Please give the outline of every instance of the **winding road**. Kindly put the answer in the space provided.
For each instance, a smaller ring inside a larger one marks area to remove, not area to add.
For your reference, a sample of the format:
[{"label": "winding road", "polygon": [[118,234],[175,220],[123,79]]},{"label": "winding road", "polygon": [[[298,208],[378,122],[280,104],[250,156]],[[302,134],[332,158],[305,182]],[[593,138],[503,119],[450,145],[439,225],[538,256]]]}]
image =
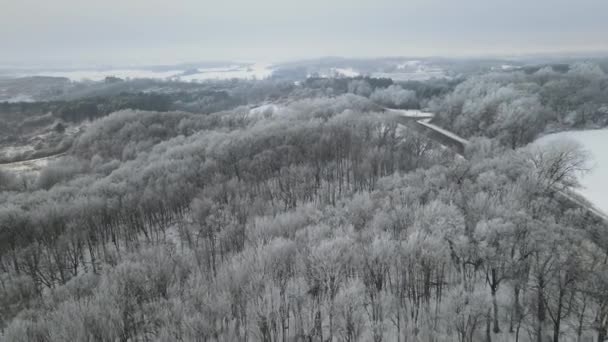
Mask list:
[{"label": "winding road", "polygon": [[6,170],[14,172],[29,172],[40,171],[43,167],[47,165],[48,161],[56,159],[67,154],[66,152],[60,153],[44,157],[26,160],[7,163],[0,163],[0,170]]},{"label": "winding road", "polygon": [[[442,145],[452,149],[463,157],[466,148],[469,143],[467,140],[447,130],[430,123],[430,121],[434,118],[434,114],[429,112],[384,108],[385,111],[393,114],[397,123],[424,134]],[[581,208],[597,221],[608,224],[608,216],[603,212],[592,204],[581,195],[570,191],[554,188],[556,194],[569,206]]]}]

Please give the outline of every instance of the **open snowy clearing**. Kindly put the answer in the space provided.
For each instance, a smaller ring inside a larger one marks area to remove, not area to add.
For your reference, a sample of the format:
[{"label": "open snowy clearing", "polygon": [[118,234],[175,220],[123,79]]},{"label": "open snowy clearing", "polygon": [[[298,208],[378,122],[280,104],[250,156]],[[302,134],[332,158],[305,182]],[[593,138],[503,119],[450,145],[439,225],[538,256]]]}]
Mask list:
[{"label": "open snowy clearing", "polygon": [[578,191],[596,207],[604,213],[608,213],[608,152],[606,152],[606,146],[608,146],[608,129],[595,130],[571,131],[552,134],[540,138],[536,143],[545,144],[549,144],[561,141],[575,141],[582,145],[589,155],[589,161],[590,171],[581,175],[579,179],[583,187]]},{"label": "open snowy clearing", "polygon": [[250,109],[249,113],[250,117],[254,117],[261,118],[266,116],[270,116],[275,115],[278,111],[282,109],[283,107],[276,104],[271,103],[267,103]]}]

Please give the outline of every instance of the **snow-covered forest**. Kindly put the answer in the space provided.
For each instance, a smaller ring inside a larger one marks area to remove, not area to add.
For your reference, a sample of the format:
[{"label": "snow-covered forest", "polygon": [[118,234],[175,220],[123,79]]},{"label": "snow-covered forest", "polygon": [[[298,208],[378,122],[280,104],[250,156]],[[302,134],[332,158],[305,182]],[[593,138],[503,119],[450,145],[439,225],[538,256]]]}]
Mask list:
[{"label": "snow-covered forest", "polygon": [[[593,165],[583,147],[573,142],[534,144],[535,140],[552,132],[608,127],[608,77],[604,61],[458,72],[451,78],[396,82],[387,77],[308,77],[296,82],[285,77],[188,83],[174,81],[109,79],[81,84],[63,81],[34,103],[0,103],[1,147],[31,146],[34,151],[5,157],[7,163],[33,156],[52,156],[41,170],[27,173],[0,167],[0,341],[270,341],[462,341],[606,341],[608,337],[608,223],[589,211],[578,194],[579,176]],[[422,109],[435,113],[432,123],[470,140],[462,155],[422,132],[404,124],[386,109]]]}]

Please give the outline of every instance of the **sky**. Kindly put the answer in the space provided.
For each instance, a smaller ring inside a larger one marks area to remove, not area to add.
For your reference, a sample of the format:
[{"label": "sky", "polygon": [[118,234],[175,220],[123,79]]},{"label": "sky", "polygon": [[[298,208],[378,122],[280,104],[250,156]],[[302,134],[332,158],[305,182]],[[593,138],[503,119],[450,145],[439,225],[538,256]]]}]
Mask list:
[{"label": "sky", "polygon": [[216,60],[272,62],[327,56],[358,57],[403,56],[497,56],[560,52],[608,51],[608,0],[240,0],[52,0],[0,0],[0,65],[42,66],[47,65],[73,66],[78,65],[135,65],[168,64]]}]

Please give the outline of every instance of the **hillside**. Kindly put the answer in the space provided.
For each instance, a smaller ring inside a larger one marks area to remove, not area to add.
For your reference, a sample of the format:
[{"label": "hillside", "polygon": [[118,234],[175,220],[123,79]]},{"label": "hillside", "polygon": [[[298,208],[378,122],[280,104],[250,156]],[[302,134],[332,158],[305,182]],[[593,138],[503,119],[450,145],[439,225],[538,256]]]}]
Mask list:
[{"label": "hillside", "polygon": [[[524,341],[604,339],[608,334],[608,226],[585,211],[562,200],[561,192],[580,191],[577,178],[586,165],[584,151],[572,145],[541,148],[529,143],[554,130],[608,125],[603,115],[607,78],[596,65],[575,63],[564,72],[543,64],[533,74],[523,70],[477,70],[458,78],[405,81],[365,76],[313,75],[295,82],[283,79],[210,81],[194,84],[175,81],[126,80],[115,83],[95,82],[65,94],[63,99],[3,105],[4,131],[14,136],[1,142],[4,156],[27,159],[69,141],[56,157],[0,168],[0,340],[16,341]],[[453,130],[470,140],[458,151],[402,120],[424,120],[423,125],[441,131]],[[567,107],[552,91],[583,86],[586,91],[567,93]]]}]

